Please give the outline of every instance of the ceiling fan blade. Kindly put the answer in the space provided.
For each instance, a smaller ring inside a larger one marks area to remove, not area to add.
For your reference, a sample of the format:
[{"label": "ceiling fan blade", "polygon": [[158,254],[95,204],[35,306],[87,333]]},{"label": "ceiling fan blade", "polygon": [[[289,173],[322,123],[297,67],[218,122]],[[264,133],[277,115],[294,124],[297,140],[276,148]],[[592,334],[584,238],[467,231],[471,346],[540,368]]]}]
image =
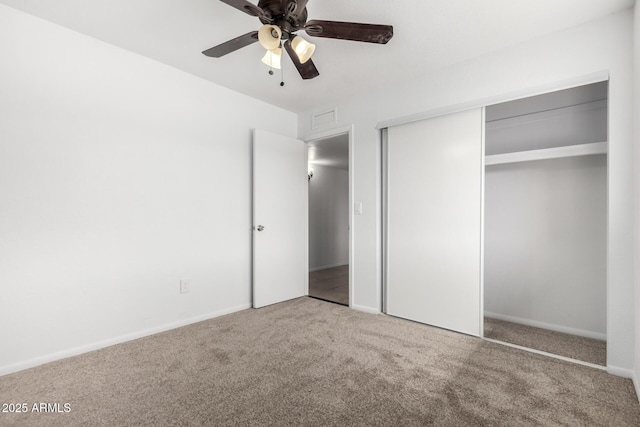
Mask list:
[{"label": "ceiling fan blade", "polygon": [[270,18],[263,9],[245,0],[219,0],[235,8],[252,16]]},{"label": "ceiling fan blade", "polygon": [[393,27],[389,25],[382,25],[318,20],[311,20],[306,23],[304,29],[308,35],[316,37],[321,37],[372,43],[386,44],[393,36]]},{"label": "ceiling fan blade", "polygon": [[258,31],[253,31],[248,33],[211,48],[202,52],[206,56],[218,58],[242,48],[258,41]]},{"label": "ceiling fan blade", "polygon": [[312,79],[320,75],[312,60],[310,58],[306,63],[301,63],[297,55],[293,49],[290,40],[286,40],[284,44],[285,49],[289,55],[300,74],[303,79]]}]

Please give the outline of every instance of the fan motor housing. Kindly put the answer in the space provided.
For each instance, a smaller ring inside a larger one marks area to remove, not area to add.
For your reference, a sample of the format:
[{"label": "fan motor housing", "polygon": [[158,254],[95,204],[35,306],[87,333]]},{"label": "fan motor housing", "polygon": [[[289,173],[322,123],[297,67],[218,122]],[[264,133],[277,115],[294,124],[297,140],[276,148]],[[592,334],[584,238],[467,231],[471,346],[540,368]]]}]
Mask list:
[{"label": "fan motor housing", "polygon": [[260,0],[258,6],[268,14],[271,16],[272,22],[262,18],[259,18],[263,24],[273,24],[278,26],[282,29],[283,35],[283,39],[285,34],[290,34],[302,28],[306,22],[308,17],[307,9],[306,7],[300,12],[296,13],[294,7],[294,12],[289,14],[288,19],[285,20],[287,7],[292,4],[296,4],[298,3],[292,0],[288,1],[276,0]]}]

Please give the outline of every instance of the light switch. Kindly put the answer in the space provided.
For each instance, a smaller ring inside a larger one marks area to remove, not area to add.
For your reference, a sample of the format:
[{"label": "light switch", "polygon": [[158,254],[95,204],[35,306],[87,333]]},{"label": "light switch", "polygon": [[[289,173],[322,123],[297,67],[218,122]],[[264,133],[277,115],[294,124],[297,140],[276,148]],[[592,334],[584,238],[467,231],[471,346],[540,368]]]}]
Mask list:
[{"label": "light switch", "polygon": [[363,209],[362,202],[356,202],[355,205],[355,214],[360,215],[363,213]]}]

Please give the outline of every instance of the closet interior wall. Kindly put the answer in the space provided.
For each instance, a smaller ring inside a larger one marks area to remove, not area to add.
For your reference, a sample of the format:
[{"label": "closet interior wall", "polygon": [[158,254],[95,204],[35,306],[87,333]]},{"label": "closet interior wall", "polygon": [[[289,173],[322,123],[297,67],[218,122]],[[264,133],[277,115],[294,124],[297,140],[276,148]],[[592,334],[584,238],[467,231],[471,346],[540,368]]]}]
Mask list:
[{"label": "closet interior wall", "polygon": [[553,93],[486,107],[484,263],[484,316],[602,340],[606,339],[607,147],[607,81]]}]

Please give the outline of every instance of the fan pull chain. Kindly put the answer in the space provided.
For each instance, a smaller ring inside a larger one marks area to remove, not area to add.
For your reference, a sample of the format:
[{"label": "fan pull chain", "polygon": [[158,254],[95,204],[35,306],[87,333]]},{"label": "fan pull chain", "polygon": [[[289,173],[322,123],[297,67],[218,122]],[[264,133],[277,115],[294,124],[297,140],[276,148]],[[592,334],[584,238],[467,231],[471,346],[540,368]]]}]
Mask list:
[{"label": "fan pull chain", "polygon": [[268,74],[271,76],[275,75],[274,74],[272,61],[273,59],[272,55],[270,56],[269,57],[269,69]]},{"label": "fan pull chain", "polygon": [[270,56],[269,65],[269,69],[268,74],[272,76],[273,74],[274,76],[274,73],[272,63],[271,57]]},{"label": "fan pull chain", "polygon": [[[281,60],[281,79],[280,86],[283,87],[284,87],[285,83],[284,82],[284,62],[287,62]],[[281,40],[280,42],[280,47],[282,51],[283,48],[283,44]]]},{"label": "fan pull chain", "polygon": [[284,87],[285,83],[284,82],[284,64],[281,63],[281,81],[280,86],[283,87]]}]

